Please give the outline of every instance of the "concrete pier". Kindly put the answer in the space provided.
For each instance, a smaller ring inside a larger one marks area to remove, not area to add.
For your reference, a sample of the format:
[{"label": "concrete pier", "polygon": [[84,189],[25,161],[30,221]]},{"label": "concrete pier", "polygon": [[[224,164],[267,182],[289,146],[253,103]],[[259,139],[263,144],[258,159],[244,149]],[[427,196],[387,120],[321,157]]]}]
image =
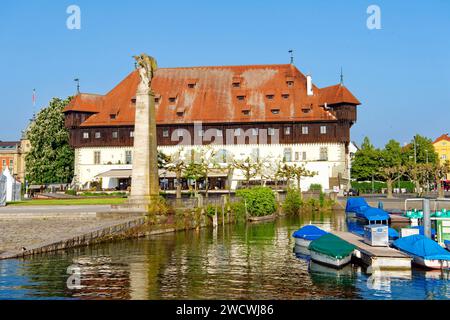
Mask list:
[{"label": "concrete pier", "polygon": [[365,243],[364,242],[362,237],[349,232],[333,231],[332,233],[344,240],[358,247],[355,251],[354,256],[362,261],[366,265],[376,269],[399,270],[411,270],[411,258],[407,255],[395,249],[388,247],[373,247]]}]

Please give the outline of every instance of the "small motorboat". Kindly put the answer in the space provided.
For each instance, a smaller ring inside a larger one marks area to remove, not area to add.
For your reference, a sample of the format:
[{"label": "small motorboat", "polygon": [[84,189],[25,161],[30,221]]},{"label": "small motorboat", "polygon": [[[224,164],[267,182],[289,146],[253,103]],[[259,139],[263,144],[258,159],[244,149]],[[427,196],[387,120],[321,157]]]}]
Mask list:
[{"label": "small motorboat", "polygon": [[444,243],[448,251],[450,251],[450,240],[445,240]]},{"label": "small motorboat", "polygon": [[307,225],[294,232],[292,236],[295,238],[295,244],[298,246],[306,247],[307,249],[311,242],[311,241],[316,240],[327,233],[327,232],[313,225]]},{"label": "small motorboat", "polygon": [[443,248],[436,242],[422,235],[412,235],[410,236],[404,237],[394,241],[393,246],[412,257],[415,264],[429,269],[450,269],[450,253]]},{"label": "small motorboat", "polygon": [[351,262],[352,255],[356,247],[353,245],[331,233],[329,233],[316,240],[312,241],[309,247],[311,258],[313,260],[320,263],[337,268],[340,268]]},{"label": "small motorboat", "polygon": [[390,217],[388,213],[384,210],[380,208],[375,208],[370,206],[364,198],[351,198],[347,200],[346,211],[347,215],[356,217],[356,218],[364,220],[369,222],[369,224],[388,224]]}]

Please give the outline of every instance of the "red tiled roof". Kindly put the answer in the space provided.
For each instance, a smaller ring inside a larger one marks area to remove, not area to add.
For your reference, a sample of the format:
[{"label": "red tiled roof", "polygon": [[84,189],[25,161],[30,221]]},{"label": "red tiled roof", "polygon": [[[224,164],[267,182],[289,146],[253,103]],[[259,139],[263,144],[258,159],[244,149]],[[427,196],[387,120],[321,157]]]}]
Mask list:
[{"label": "red tiled roof", "polygon": [[360,105],[361,104],[357,98],[344,86],[340,84],[331,86],[320,89],[320,104],[323,105],[326,103],[330,105],[341,103],[348,103],[356,105]]},{"label": "red tiled roof", "polygon": [[436,139],[433,143],[434,144],[440,141],[450,141],[450,136],[449,138],[448,134],[444,134],[442,135]]},{"label": "red tiled roof", "polygon": [[[306,77],[292,64],[278,65],[226,66],[174,68],[164,68],[158,69],[152,82],[152,87],[159,101],[156,105],[157,124],[191,123],[198,120],[207,123],[272,121],[299,121],[336,120],[335,115],[319,106],[324,101],[330,104],[342,102],[359,105],[359,101],[344,87],[339,88],[335,86],[322,89],[313,86],[314,96],[306,96]],[[135,110],[133,101],[139,81],[138,71],[133,71],[113,89],[104,96],[81,94],[74,98],[64,111],[82,111],[94,113],[81,126],[134,125],[134,116]],[[236,79],[240,79],[240,88],[232,86]],[[305,113],[301,110],[312,106],[311,112]],[[294,85],[289,88],[286,82],[294,80]],[[250,115],[245,115],[242,110],[250,110]],[[272,114],[272,109],[280,110],[277,114]],[[110,113],[116,114],[115,119],[111,119]],[[184,109],[183,115],[176,111]],[[269,100],[266,95],[275,95]],[[239,100],[237,96],[244,96],[243,100]],[[195,83],[193,88],[187,85]],[[175,97],[175,102],[168,100]],[[287,98],[281,96],[289,94]]]}]

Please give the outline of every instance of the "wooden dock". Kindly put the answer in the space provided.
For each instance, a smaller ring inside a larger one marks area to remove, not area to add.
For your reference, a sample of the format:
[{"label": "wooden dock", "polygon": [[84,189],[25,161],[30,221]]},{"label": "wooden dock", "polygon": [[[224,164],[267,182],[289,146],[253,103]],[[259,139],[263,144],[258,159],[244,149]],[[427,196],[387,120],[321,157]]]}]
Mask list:
[{"label": "wooden dock", "polygon": [[363,242],[363,238],[355,234],[349,232],[333,231],[332,233],[344,240],[358,247],[355,251],[354,256],[359,259],[365,264],[373,268],[395,270],[411,270],[411,258],[407,255],[395,249],[388,247],[373,247]]},{"label": "wooden dock", "polygon": [[390,216],[391,224],[410,224],[411,222],[409,218],[401,215],[395,214],[389,214]]}]

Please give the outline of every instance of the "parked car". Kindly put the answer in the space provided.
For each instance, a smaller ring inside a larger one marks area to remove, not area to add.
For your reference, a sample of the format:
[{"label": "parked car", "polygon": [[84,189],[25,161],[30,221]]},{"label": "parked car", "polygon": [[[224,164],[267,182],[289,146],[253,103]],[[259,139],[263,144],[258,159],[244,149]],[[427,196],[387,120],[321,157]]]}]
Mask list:
[{"label": "parked car", "polygon": [[346,191],[344,191],[344,196],[359,196],[360,193],[358,192],[360,191],[352,188],[350,190]]}]

